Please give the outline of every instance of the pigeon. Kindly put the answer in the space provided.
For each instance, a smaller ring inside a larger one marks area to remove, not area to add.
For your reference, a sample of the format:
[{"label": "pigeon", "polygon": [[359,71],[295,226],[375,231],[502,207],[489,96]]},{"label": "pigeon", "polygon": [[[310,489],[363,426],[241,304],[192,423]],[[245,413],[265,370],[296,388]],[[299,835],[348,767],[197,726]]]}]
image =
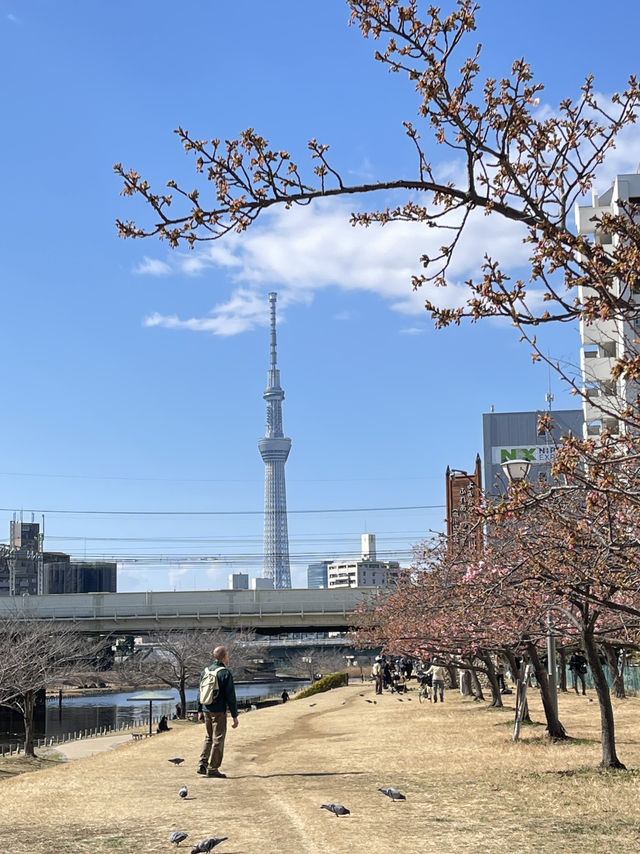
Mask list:
[{"label": "pigeon", "polygon": [[403,699],[402,698],[398,698],[397,699],[399,702],[403,702]]},{"label": "pigeon", "polygon": [[349,815],[351,811],[339,803],[321,804],[321,808],[325,809],[333,813],[337,816]]},{"label": "pigeon", "polygon": [[385,788],[379,788],[378,791],[379,791],[393,800],[406,800],[406,796],[398,790],[391,787]]},{"label": "pigeon", "polygon": [[366,702],[369,703],[374,703],[376,702],[369,699],[366,699]]},{"label": "pigeon", "polygon": [[176,844],[176,847],[181,842],[187,838],[188,834],[181,830],[177,830],[172,832],[169,838],[169,842]]},{"label": "pigeon", "polygon": [[179,791],[179,795],[182,799],[186,798],[188,794],[188,790],[187,786],[182,786]]},{"label": "pigeon", "polygon": [[191,854],[205,854],[210,851],[222,842],[228,839],[228,837],[212,837],[200,841],[197,846],[192,849]]},{"label": "pigeon", "polygon": [[312,707],[316,705],[316,703],[313,703],[309,704],[310,707]]},{"label": "pigeon", "polygon": [[168,760],[170,762],[177,766],[184,762],[183,758],[176,757]]}]

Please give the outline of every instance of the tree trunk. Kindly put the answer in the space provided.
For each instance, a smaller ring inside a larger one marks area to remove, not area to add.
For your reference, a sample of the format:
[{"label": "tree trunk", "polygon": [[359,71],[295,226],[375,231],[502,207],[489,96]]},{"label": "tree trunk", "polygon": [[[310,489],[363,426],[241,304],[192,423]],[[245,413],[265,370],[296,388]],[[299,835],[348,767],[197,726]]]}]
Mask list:
[{"label": "tree trunk", "polygon": [[489,681],[492,694],[492,706],[498,708],[502,708],[503,704],[499,686],[497,681],[495,668],[491,656],[485,649],[480,652],[480,657],[487,669],[487,676]]},{"label": "tree trunk", "polygon": [[25,756],[35,757],[34,740],[34,718],[36,694],[34,690],[30,690],[25,692],[23,699],[23,720],[25,733],[24,746],[24,750]]},{"label": "tree trunk", "polygon": [[624,683],[624,653],[622,653],[621,664],[619,665],[617,650],[611,644],[604,642],[602,646],[610,670],[613,678],[613,688],[616,699],[626,699],[626,695]]},{"label": "tree trunk", "polygon": [[446,666],[450,679],[451,684],[451,688],[454,689],[458,688],[458,669],[454,665],[450,664]]},{"label": "tree trunk", "polygon": [[459,680],[460,692],[462,696],[473,696],[473,693],[471,685],[472,680],[470,671],[466,669],[462,669],[460,673]]},{"label": "tree trunk", "polygon": [[471,661],[469,661],[472,684],[476,700],[485,700],[484,695],[482,689],[476,670]]},{"label": "tree trunk", "polygon": [[550,692],[548,676],[546,668],[541,663],[535,644],[531,642],[527,642],[527,652],[534,669],[537,681],[540,689],[543,706],[547,723],[547,731],[550,737],[556,740],[562,740],[568,738],[555,710],[555,705]]},{"label": "tree trunk", "polygon": [[560,661],[560,669],[559,690],[564,693],[567,693],[566,664],[566,651],[564,646],[559,646],[558,653]]},{"label": "tree trunk", "polygon": [[616,751],[614,718],[609,687],[601,664],[597,646],[594,639],[592,629],[588,627],[583,630],[582,636],[583,644],[588,662],[591,669],[594,684],[600,707],[601,725],[602,756],[601,767],[606,769],[615,768],[622,769],[626,767],[619,761]]}]

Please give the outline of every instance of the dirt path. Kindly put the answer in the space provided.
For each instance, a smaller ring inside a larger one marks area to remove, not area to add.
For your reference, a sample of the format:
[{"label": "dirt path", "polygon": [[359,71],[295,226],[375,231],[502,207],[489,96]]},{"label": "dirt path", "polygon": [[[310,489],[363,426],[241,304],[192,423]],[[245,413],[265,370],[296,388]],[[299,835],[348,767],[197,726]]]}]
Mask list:
[{"label": "dirt path", "polygon": [[[178,852],[208,836],[229,836],[229,840],[215,850],[223,854],[258,854],[283,851],[305,854],[371,854],[443,852],[531,854],[584,850],[635,854],[640,846],[637,816],[639,775],[599,775],[592,770],[599,761],[597,704],[561,696],[561,717],[579,743],[550,745],[541,737],[542,727],[527,728],[522,745],[513,745],[510,738],[512,710],[496,711],[449,693],[443,706],[419,705],[415,690],[401,701],[391,694],[376,699],[371,687],[358,685],[240,716],[240,728],[229,731],[224,769],[228,780],[207,779],[195,773],[203,729],[196,723],[175,722],[171,732],[57,766],[0,782],[0,850],[15,854],[135,852],[141,854],[170,851],[169,834],[179,828],[190,834]],[[640,701],[630,700],[616,706],[622,759],[630,765],[640,766]],[[349,807],[351,815],[340,819],[319,807],[335,800]],[[392,785],[407,793],[407,801],[395,803],[376,790]],[[166,761],[174,755],[186,758],[179,768]],[[177,797],[182,784],[190,788],[187,800]],[[532,704],[534,719],[542,719],[534,697]]]}]

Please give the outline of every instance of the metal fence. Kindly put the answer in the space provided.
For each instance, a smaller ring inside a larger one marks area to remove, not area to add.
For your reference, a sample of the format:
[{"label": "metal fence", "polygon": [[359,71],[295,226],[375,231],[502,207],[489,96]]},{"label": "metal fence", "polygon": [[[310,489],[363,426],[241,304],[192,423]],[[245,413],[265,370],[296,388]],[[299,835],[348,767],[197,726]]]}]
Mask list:
[{"label": "metal fence", "polygon": [[[53,736],[34,739],[35,748],[52,746],[78,740],[116,734],[127,730],[138,731],[143,728],[146,732],[149,728],[149,717],[123,722],[117,727],[107,726],[74,731]],[[24,753],[24,741],[0,745],[0,757],[15,755]],[[153,716],[151,724],[157,724],[162,716]]]},{"label": "metal fence", "polygon": [[[627,666],[624,670],[624,680],[625,692],[631,696],[636,696],[640,694],[640,667],[636,666]],[[573,675],[567,665],[566,670],[566,680],[567,688],[571,691],[573,682]],[[603,668],[605,672],[609,686],[613,687],[613,678],[609,666],[604,663]],[[590,668],[585,675],[585,681],[588,688],[595,688]]]}]

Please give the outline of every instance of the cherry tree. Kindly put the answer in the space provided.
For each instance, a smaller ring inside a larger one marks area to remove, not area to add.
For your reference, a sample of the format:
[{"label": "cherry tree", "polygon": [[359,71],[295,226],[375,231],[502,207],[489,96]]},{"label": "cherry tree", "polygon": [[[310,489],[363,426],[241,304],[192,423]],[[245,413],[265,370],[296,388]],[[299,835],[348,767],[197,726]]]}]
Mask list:
[{"label": "cherry tree", "polygon": [[[611,98],[597,97],[594,78],[588,76],[576,98],[567,97],[554,108],[543,108],[544,87],[524,58],[517,59],[500,80],[482,74],[482,49],[475,36],[479,6],[474,0],[449,3],[449,15],[418,0],[347,0],[352,22],[374,46],[374,58],[415,91],[416,113],[404,122],[405,139],[416,157],[413,171],[365,183],[350,183],[333,164],[329,145],[314,138],[308,143],[309,163],[301,166],[286,146],[273,144],[252,127],[232,139],[204,138],[179,127],[176,133],[196,172],[192,186],[181,186],[171,178],[165,188],[156,189],[135,169],[116,164],[115,171],[123,179],[123,194],[144,202],[140,220],[118,219],[119,235],[130,238],[157,237],[175,247],[220,239],[232,232],[244,232],[269,209],[313,204],[318,199],[353,196],[360,205],[369,197],[381,199],[381,206],[352,212],[352,226],[386,228],[397,222],[411,222],[440,238],[439,249],[425,251],[419,259],[422,270],[407,285],[417,289],[433,285],[446,289],[452,262],[464,248],[462,239],[480,215],[489,216],[498,228],[503,220],[517,227],[528,255],[522,276],[515,279],[503,260],[488,251],[476,277],[466,282],[467,297],[461,306],[443,307],[429,290],[424,304],[439,328],[490,317],[508,318],[532,349],[533,359],[550,363],[580,396],[588,395],[581,383],[544,352],[535,334],[545,324],[581,321],[588,325],[604,320],[628,323],[638,317],[638,254],[640,223],[634,203],[622,203],[619,213],[600,216],[594,235],[576,234],[571,225],[573,208],[591,187],[620,133],[638,120],[640,85],[634,76]],[[606,433],[597,444],[573,436],[559,454],[555,472],[571,477],[574,489],[593,484],[593,465],[615,471],[620,459],[639,459],[640,406],[635,395],[612,403],[600,398],[590,400],[606,414],[615,414],[624,428],[621,436]],[[640,353],[633,339],[611,361],[611,384],[640,380]],[[625,490],[640,502],[640,477],[610,480],[609,490]],[[439,164],[438,151],[443,151],[458,164],[456,179]],[[389,193],[402,200],[389,206]]]}]

